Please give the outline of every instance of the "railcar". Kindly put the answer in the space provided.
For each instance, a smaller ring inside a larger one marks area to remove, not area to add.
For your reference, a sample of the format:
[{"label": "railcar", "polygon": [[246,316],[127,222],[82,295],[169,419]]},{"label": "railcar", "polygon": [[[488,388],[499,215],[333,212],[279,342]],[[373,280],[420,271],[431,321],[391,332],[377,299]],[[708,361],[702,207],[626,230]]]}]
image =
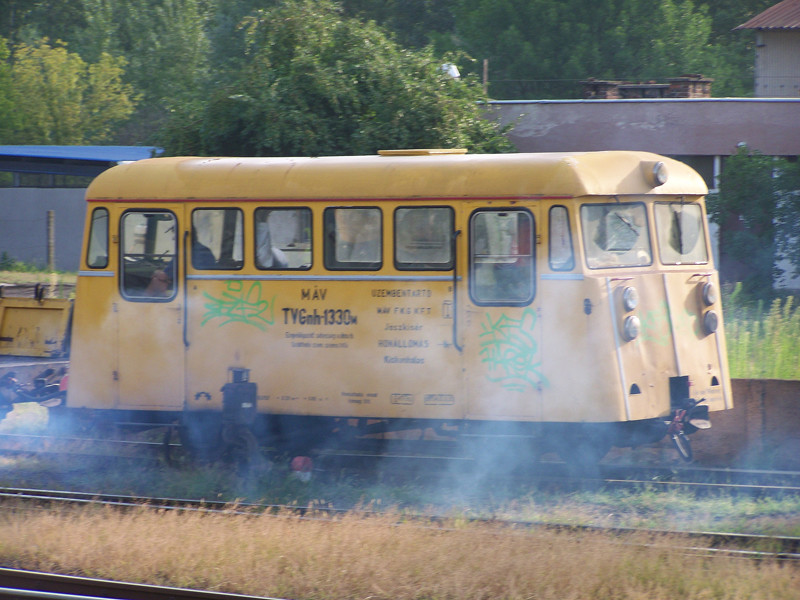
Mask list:
[{"label": "railcar", "polygon": [[719,290],[706,220],[703,178],[682,162],[644,152],[615,152],[471,155],[459,150],[396,150],[371,156],[302,158],[156,158],[115,166],[97,177],[87,190],[88,211],[72,321],[69,388],[57,415],[142,424],[179,424],[184,443],[198,453],[227,447],[265,445],[300,451],[332,436],[362,436],[423,429],[470,441],[522,439],[533,452],[557,451],[567,458],[602,457],[611,446],[633,446],[671,436],[685,458],[691,455],[687,434],[710,426],[709,412],[732,408]]}]

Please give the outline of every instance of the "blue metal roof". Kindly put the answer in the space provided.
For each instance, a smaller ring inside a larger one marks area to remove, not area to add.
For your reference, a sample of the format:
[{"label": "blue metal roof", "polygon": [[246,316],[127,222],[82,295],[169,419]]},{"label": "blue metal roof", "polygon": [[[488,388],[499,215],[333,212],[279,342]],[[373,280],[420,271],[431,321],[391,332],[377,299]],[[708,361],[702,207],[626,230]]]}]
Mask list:
[{"label": "blue metal roof", "polygon": [[151,146],[78,146],[0,145],[0,156],[12,157],[66,160],[106,162],[133,161],[156,156],[163,152],[162,148]]}]

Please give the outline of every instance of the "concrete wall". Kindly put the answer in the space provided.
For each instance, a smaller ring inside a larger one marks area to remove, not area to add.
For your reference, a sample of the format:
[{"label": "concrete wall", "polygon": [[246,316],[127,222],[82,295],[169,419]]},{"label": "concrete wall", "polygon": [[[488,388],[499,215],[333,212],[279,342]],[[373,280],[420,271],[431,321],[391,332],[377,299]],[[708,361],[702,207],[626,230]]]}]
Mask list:
[{"label": "concrete wall", "polygon": [[711,413],[712,428],[692,435],[691,440],[697,462],[710,465],[745,466],[763,468],[800,469],[800,381],[770,380],[732,380],[734,408],[729,411]]},{"label": "concrete wall", "polygon": [[55,265],[58,270],[76,271],[79,266],[86,204],[84,199],[85,189],[81,188],[0,188],[0,253],[5,252],[15,260],[46,266],[47,260],[47,212],[53,209],[55,224]]}]

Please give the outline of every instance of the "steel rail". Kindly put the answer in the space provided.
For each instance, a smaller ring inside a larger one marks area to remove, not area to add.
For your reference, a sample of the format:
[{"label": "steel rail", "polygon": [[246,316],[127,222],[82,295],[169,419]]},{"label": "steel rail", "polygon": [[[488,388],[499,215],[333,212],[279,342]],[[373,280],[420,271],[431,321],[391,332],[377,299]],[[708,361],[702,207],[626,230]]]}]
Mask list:
[{"label": "steel rail", "polygon": [[0,568],[0,599],[11,599],[28,598],[62,600],[78,600],[82,598],[129,600],[282,600],[268,597],[232,594],[228,593],[142,584],[46,573],[13,569]]},{"label": "steel rail", "polygon": [[[680,547],[681,550],[755,558],[773,558],[785,560],[800,560],[800,537],[703,531],[669,530],[552,523],[537,521],[476,517],[465,519],[472,523],[497,525],[514,528],[596,532],[620,536],[624,535],[671,536],[708,541],[707,547]],[[122,508],[141,507],[162,510],[177,510],[210,512],[234,516],[253,516],[272,511],[285,511],[295,514],[302,520],[321,519],[321,513],[330,515],[347,513],[368,516],[378,516],[386,512],[377,510],[350,509],[319,506],[299,507],[295,505],[248,503],[229,503],[169,498],[151,498],[54,491],[0,488],[0,499],[16,499],[26,501],[47,501],[86,504],[105,504]],[[441,530],[441,524],[448,522],[449,516],[417,513],[403,513],[404,520],[413,520],[423,523],[440,523],[436,530]],[[757,548],[770,548],[765,551]]]}]

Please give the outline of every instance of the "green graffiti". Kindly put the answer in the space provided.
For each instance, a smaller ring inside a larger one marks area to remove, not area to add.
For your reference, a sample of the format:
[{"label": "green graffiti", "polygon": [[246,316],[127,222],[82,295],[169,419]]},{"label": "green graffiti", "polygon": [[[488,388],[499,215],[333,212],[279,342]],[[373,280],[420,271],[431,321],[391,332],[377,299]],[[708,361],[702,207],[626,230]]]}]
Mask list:
[{"label": "green graffiti", "polygon": [[219,298],[206,293],[203,294],[208,301],[204,305],[206,310],[201,325],[205,324],[213,319],[224,319],[217,326],[221,326],[234,322],[239,322],[255,326],[262,330],[274,324],[274,296],[269,300],[262,299],[261,282],[252,282],[247,288],[243,281],[231,281],[226,284],[226,289]]},{"label": "green graffiti", "polygon": [[503,314],[494,322],[488,313],[485,323],[481,324],[482,332],[479,337],[481,362],[488,366],[489,372],[486,377],[490,381],[499,383],[506,389],[521,392],[528,388],[539,388],[547,385],[547,380],[541,372],[541,360],[537,361],[538,347],[535,337],[535,329],[537,318],[536,312],[527,308],[523,313],[521,319],[512,319]]},{"label": "green graffiti", "polygon": [[663,301],[654,308],[642,313],[640,318],[641,328],[641,333],[640,340],[654,343],[661,346],[667,346],[670,341],[669,314],[668,307],[666,301]]},{"label": "green graffiti", "polygon": [[[670,321],[671,322],[670,312],[666,301],[664,300],[650,310],[643,312],[640,317],[641,329],[641,334],[637,341],[639,343],[646,341],[662,346],[666,346],[670,343],[671,333]],[[678,313],[677,318],[672,321],[672,325],[677,335],[686,335],[690,330],[697,336],[701,335],[698,314],[685,307],[682,314]]]}]

